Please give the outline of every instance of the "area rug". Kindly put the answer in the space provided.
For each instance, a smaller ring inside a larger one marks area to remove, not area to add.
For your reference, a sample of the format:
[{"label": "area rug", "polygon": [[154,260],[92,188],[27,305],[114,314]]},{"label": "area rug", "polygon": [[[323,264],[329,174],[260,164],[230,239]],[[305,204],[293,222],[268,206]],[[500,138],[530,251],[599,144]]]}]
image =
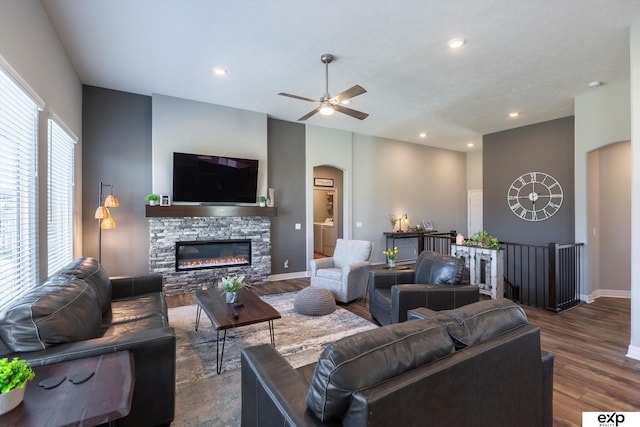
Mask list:
[{"label": "area rug", "polygon": [[[169,309],[169,322],[176,332],[177,345],[176,416],[172,426],[239,426],[241,406],[240,373],[240,353],[243,348],[270,342],[267,322],[229,330],[227,334],[221,375],[216,373],[216,335],[207,316],[203,312],[198,331],[195,330],[196,305]],[[347,336],[378,327],[372,323],[340,307],[330,315],[314,317],[293,312],[293,302],[297,291],[260,297],[281,313],[282,318],[274,321],[276,349],[296,368],[315,361],[326,344]]]}]

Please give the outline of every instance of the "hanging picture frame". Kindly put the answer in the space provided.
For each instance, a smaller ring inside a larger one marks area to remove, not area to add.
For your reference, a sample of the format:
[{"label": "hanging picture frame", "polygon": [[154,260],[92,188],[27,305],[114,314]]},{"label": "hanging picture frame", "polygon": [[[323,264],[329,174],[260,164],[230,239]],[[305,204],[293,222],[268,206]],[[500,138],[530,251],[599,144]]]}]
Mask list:
[{"label": "hanging picture frame", "polygon": [[334,185],[334,179],[326,178],[314,178],[314,186],[321,187],[333,187]]}]

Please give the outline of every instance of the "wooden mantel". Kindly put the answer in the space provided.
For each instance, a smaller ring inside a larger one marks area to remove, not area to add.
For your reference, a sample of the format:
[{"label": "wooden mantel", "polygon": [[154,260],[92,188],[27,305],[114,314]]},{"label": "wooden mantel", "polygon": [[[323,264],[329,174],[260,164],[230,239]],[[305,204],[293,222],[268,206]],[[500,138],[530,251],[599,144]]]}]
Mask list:
[{"label": "wooden mantel", "polygon": [[201,206],[199,205],[183,205],[161,206],[150,206],[146,205],[146,217],[240,217],[255,216],[272,217],[277,215],[277,207],[244,206],[224,205]]}]

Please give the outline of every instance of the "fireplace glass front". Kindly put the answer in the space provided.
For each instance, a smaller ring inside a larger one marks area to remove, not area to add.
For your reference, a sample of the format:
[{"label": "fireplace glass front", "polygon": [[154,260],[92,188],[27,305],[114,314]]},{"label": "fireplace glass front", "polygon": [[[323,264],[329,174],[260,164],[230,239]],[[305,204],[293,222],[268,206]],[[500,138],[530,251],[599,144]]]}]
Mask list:
[{"label": "fireplace glass front", "polygon": [[251,240],[220,240],[218,241],[202,241],[176,242],[176,271],[184,271],[200,269],[206,269],[235,266],[242,266],[251,265]]}]

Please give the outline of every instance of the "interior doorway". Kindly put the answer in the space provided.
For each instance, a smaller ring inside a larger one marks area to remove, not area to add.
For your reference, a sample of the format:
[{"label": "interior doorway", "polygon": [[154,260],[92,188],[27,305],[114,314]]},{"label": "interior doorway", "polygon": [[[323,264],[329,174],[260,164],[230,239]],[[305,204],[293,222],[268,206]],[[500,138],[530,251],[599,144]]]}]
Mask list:
[{"label": "interior doorway", "polygon": [[630,297],[631,291],[631,162],[631,142],[620,142],[607,145],[587,154],[588,182],[588,238],[587,242],[589,249],[587,266],[591,280],[591,297],[603,296],[614,297]]},{"label": "interior doorway", "polygon": [[341,201],[343,178],[342,170],[331,166],[323,166],[314,167],[313,198],[313,246],[314,258],[319,258],[332,256],[336,240],[343,237],[343,209]]}]

